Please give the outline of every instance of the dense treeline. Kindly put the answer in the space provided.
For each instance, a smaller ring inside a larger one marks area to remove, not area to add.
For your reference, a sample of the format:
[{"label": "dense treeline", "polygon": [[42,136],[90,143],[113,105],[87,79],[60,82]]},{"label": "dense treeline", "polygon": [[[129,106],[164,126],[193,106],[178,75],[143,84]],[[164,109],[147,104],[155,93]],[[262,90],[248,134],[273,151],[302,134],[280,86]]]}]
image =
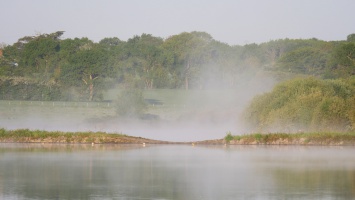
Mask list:
[{"label": "dense treeline", "polygon": [[78,100],[95,101],[102,100],[102,92],[110,87],[117,86],[124,88],[150,89],[157,88],[183,88],[187,89],[224,88],[237,88],[256,74],[271,75],[282,80],[291,77],[295,74],[304,74],[329,79],[349,77],[355,75],[355,34],[348,35],[347,40],[327,42],[315,39],[281,39],[259,44],[249,44],[242,46],[233,46],[214,40],[209,34],[202,32],[181,33],[164,39],[147,34],[132,37],[125,42],[117,38],[105,38],[96,43],[87,38],[60,39],[64,32],[60,31],[53,33],[22,37],[14,44],[2,47],[3,55],[0,59],[0,99],[47,100]]}]

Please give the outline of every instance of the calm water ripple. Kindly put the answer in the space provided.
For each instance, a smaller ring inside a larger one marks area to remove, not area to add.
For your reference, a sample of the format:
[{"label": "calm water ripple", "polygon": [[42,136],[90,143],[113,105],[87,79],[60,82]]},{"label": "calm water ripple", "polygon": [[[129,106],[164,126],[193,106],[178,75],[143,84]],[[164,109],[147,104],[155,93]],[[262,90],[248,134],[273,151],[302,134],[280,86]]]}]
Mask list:
[{"label": "calm water ripple", "polygon": [[353,154],[355,147],[315,147],[293,146],[207,146],[169,145],[148,145],[144,147],[137,145],[77,145],[25,144],[0,144],[0,199],[148,199],[278,199],[355,199],[355,158]]}]

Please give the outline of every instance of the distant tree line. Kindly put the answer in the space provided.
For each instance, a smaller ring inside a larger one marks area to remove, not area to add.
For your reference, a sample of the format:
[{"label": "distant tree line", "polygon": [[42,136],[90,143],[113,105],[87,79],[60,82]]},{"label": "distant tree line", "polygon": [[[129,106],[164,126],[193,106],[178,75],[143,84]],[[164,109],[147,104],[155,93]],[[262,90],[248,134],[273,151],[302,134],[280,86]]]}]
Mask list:
[{"label": "distant tree line", "polygon": [[242,46],[237,45],[233,46],[214,40],[207,32],[184,32],[165,39],[147,34],[132,37],[125,42],[116,37],[103,39],[97,43],[87,38],[61,39],[64,31],[59,31],[54,33],[31,36],[25,36],[12,45],[1,45],[2,55],[0,59],[0,99],[37,100],[98,101],[103,99],[102,93],[107,89],[114,87],[141,89],[153,89],[157,88],[186,89],[229,88],[240,87],[246,80],[242,77],[251,76],[256,72],[266,72],[281,80],[285,80],[297,74],[309,75],[325,79],[347,78],[355,75],[355,34],[349,35],[345,41],[324,41],[316,39],[279,39],[260,44],[249,44]]}]

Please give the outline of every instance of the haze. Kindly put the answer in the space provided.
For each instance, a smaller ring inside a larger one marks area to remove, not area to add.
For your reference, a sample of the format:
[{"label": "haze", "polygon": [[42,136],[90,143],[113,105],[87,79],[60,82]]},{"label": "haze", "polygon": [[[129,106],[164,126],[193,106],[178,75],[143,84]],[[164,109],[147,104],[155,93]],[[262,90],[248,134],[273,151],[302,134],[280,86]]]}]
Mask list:
[{"label": "haze", "polygon": [[165,38],[186,31],[204,31],[209,33],[217,40],[233,45],[240,44],[266,42],[273,39],[290,38],[311,38],[315,37],[322,40],[343,40],[350,33],[355,32],[355,26],[351,26],[355,17],[353,10],[355,6],[355,1],[349,0],[334,1],[330,0],[301,0],[297,1],[285,0],[260,1],[256,0],[224,0],[220,1],[202,0],[189,1],[185,0],[176,1],[168,0],[158,0],[142,1],[134,0],[126,1],[107,0],[103,1],[93,0],[79,0],[73,1],[67,0],[57,1],[35,0],[30,1],[24,0],[16,0],[6,1],[1,1],[0,43],[12,44],[24,36],[42,33],[51,33],[57,31],[65,31],[64,38],[86,37],[97,42],[106,37],[117,37],[123,40],[146,33]]},{"label": "haze", "polygon": [[[244,134],[250,132],[244,125],[240,118],[243,111],[252,98],[256,95],[271,90],[276,81],[270,76],[259,77],[253,75],[242,87],[234,89],[222,90],[188,90],[189,95],[181,97],[178,89],[173,90],[169,90],[169,94],[174,94],[176,105],[167,104],[163,100],[162,105],[151,106],[145,113],[149,115],[156,115],[157,119],[117,118],[114,105],[107,107],[107,103],[104,102],[91,102],[89,106],[84,102],[54,102],[29,101],[25,102],[19,101],[0,101],[0,127],[7,129],[22,129],[60,131],[101,131],[109,133],[122,133],[127,135],[152,139],[179,142],[188,142],[223,138],[229,130],[234,134]],[[249,77],[244,74],[244,78]],[[96,105],[100,103],[101,107]]]},{"label": "haze", "polygon": [[[355,17],[353,10],[355,2],[350,0],[332,1],[323,1],[319,0],[307,1],[274,0],[270,1],[230,1],[226,0],[220,1],[165,1],[161,0],[141,1],[119,1],[107,0],[103,1],[85,0],[67,1],[69,0],[55,1],[33,0],[34,1],[14,0],[2,2],[0,38],[0,43],[12,44],[22,37],[45,33],[52,33],[58,31],[66,31],[61,39],[87,37],[91,40],[97,42],[106,37],[116,37],[123,40],[145,33],[164,38],[184,32],[197,31],[203,31],[211,35],[214,39],[231,45],[267,42],[274,39],[291,38],[317,38],[321,40],[345,40],[347,35],[355,32],[355,26],[351,26]],[[119,132],[130,135],[156,139],[175,141],[189,141],[222,138],[228,130],[235,134],[242,134],[249,131],[244,129],[238,119],[244,108],[254,95],[270,91],[277,81],[265,74],[260,73],[260,69],[245,66],[244,72],[238,72],[237,80],[242,84],[229,93],[218,93],[219,99],[213,99],[217,92],[196,102],[201,108],[192,107],[177,117],[171,118],[168,113],[147,113],[159,116],[159,120],[155,121],[144,120],[138,121],[118,121],[109,110],[108,115],[97,116],[73,110],[66,112],[60,112],[52,106],[40,111],[32,109],[8,108],[2,113],[11,113],[0,115],[0,127],[11,129],[22,128],[73,131],[96,131]],[[200,72],[203,80],[210,80],[211,84],[205,85],[216,85],[218,81],[213,82],[213,72]],[[184,105],[191,101],[186,98],[180,105]],[[223,105],[223,107],[214,107],[209,105]]]}]

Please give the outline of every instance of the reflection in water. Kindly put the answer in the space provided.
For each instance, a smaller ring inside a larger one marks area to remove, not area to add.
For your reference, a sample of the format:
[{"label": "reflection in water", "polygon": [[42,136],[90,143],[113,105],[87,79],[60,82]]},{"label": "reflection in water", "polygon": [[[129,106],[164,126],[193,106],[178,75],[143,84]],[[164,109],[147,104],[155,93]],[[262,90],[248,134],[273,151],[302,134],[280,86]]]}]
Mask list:
[{"label": "reflection in water", "polygon": [[148,145],[144,147],[138,145],[65,145],[0,144],[0,199],[148,199],[238,199],[242,198],[259,199],[316,199],[325,198],[332,199],[336,198],[347,199],[355,198],[355,161],[352,153],[355,147],[318,147],[284,146],[204,146],[164,145]]}]

